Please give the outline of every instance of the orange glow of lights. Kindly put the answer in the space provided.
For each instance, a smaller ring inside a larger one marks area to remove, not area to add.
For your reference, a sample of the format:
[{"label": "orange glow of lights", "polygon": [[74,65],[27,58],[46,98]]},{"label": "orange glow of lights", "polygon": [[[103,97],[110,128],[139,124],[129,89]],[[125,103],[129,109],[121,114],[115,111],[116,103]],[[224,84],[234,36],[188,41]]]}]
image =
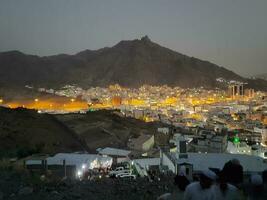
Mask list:
[{"label": "orange glow of lights", "polygon": [[131,99],[129,102],[130,105],[137,106],[141,106],[145,104],[144,100],[140,99]]},{"label": "orange glow of lights", "polygon": [[165,99],[165,104],[173,104],[177,103],[177,98],[173,97],[169,97]]},{"label": "orange glow of lights", "polygon": [[79,101],[75,100],[74,102],[70,102],[69,100],[60,101],[54,100],[40,100],[32,102],[33,101],[25,101],[27,100],[20,102],[8,102],[6,105],[10,108],[16,108],[21,107],[29,109],[43,110],[47,110],[47,111],[51,110],[74,111],[78,111],[84,109],[88,109],[88,106],[86,102],[84,101]]}]

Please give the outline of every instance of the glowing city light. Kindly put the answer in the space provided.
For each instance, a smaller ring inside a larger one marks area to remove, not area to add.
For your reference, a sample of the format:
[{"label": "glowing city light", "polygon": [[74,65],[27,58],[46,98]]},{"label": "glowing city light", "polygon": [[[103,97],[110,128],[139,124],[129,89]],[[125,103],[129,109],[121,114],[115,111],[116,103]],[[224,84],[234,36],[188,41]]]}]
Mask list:
[{"label": "glowing city light", "polygon": [[83,171],[86,167],[86,165],[84,163],[82,166]]},{"label": "glowing city light", "polygon": [[233,143],[236,144],[240,143],[240,141],[239,137],[235,136],[237,137],[234,137]]},{"label": "glowing city light", "polygon": [[77,172],[77,176],[79,177],[83,174],[82,173],[79,169]]}]

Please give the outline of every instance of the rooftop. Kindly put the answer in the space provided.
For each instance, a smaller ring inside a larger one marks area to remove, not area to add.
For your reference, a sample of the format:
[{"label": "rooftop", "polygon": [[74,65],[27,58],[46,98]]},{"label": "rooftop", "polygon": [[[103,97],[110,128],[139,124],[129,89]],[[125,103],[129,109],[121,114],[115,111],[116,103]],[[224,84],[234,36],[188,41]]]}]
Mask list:
[{"label": "rooftop", "polygon": [[137,138],[133,138],[131,139],[131,143],[140,144],[142,144],[151,138],[153,135],[146,135],[144,134],[142,135]]},{"label": "rooftop", "polygon": [[144,158],[142,159],[137,159],[133,160],[134,162],[139,164],[141,167],[145,169],[147,166],[151,166],[160,165],[160,158]]},{"label": "rooftop", "polygon": [[102,156],[94,154],[88,154],[70,153],[59,153],[51,157],[47,158],[47,164],[50,165],[63,165],[63,162],[65,159],[66,165],[73,165],[77,167],[79,167],[83,165],[84,164],[89,164],[95,162],[112,162],[112,158],[107,156],[107,157]]},{"label": "rooftop", "polygon": [[132,152],[127,150],[114,148],[109,147],[105,147],[107,148],[99,149],[97,150],[99,154],[106,155],[121,156],[127,156]]},{"label": "rooftop", "polygon": [[180,163],[189,163],[193,165],[195,171],[200,171],[204,170],[208,168],[215,168],[222,169],[225,163],[233,159],[238,159],[243,167],[244,172],[261,172],[266,169],[267,169],[267,165],[261,157],[254,156],[248,155],[237,154],[215,153],[187,153],[187,158],[179,158],[179,154],[175,153],[169,153],[169,154],[173,161],[174,161],[179,164]]}]

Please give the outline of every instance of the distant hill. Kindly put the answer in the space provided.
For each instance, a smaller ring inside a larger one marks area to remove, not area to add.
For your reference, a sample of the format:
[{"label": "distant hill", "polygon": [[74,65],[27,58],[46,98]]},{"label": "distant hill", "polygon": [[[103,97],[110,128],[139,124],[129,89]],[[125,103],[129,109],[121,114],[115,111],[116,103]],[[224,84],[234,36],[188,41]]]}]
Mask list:
[{"label": "distant hill", "polygon": [[117,83],[123,86],[132,87],[138,87],[144,84],[155,85],[164,85],[186,87],[197,87],[202,86],[211,88],[223,86],[215,79],[220,77],[226,80],[235,80],[249,83],[249,86],[258,90],[266,90],[267,86],[267,82],[265,81],[246,79],[229,70],[206,61],[184,55],[159,45],[153,42],[146,36],[139,40],[122,41],[112,47],[100,49],[95,51],[87,50],[78,53],[74,55],[67,55],[63,54],[59,55],[43,57],[27,55],[17,51],[13,51],[0,53],[0,87],[8,87],[30,85],[45,87],[59,87],[68,84],[76,84],[86,88],[93,86],[105,86]]},{"label": "distant hill", "polygon": [[255,78],[267,80],[267,73],[263,73],[263,74],[256,75]]}]

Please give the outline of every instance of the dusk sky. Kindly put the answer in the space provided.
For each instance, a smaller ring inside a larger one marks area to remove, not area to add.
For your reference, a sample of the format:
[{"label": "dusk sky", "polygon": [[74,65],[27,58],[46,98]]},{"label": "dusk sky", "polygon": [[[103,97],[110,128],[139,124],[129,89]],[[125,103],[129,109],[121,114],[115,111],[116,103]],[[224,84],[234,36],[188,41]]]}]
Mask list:
[{"label": "dusk sky", "polygon": [[155,42],[179,52],[218,64],[245,76],[258,74],[267,72],[267,0],[0,0],[0,51],[18,50],[30,54],[34,54],[42,56],[62,53],[73,54],[86,49],[97,49],[108,46],[113,46],[121,40],[131,40],[147,35]]}]

